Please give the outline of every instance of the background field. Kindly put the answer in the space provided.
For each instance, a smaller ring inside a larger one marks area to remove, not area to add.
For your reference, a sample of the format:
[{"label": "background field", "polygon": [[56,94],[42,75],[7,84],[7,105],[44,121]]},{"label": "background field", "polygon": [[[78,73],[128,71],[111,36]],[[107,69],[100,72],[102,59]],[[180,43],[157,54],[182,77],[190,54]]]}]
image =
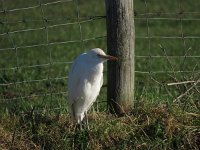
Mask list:
[{"label": "background field", "polygon": [[[135,106],[130,114],[126,117],[118,118],[106,114],[107,110],[106,97],[106,69],[105,72],[104,87],[102,89],[99,97],[92,110],[91,121],[91,131],[78,132],[74,132],[72,125],[69,121],[67,103],[67,77],[70,65],[76,56],[92,48],[98,47],[106,50],[106,38],[105,5],[103,0],[65,0],[61,1],[51,0],[31,0],[27,1],[21,0],[2,0],[0,3],[0,119],[0,149],[6,148],[31,149],[64,149],[78,145],[79,148],[98,149],[126,149],[130,148],[139,149],[198,149],[198,142],[200,142],[200,133],[199,128],[200,124],[199,107],[200,88],[198,83],[182,97],[174,102],[178,96],[183,94],[199,80],[200,74],[200,30],[199,26],[200,22],[200,13],[199,9],[200,1],[195,2],[176,0],[175,1],[169,0],[164,2],[159,0],[134,0],[136,42],[135,47],[136,75]],[[167,83],[178,82],[183,81],[195,81],[192,83],[172,86],[168,86]]]}]

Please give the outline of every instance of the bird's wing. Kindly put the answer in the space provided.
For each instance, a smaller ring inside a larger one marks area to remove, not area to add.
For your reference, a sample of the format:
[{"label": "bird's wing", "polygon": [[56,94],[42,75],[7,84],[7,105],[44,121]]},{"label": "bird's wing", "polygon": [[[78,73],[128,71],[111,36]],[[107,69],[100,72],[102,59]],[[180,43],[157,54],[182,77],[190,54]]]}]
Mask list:
[{"label": "bird's wing", "polygon": [[69,74],[68,87],[69,102],[71,105],[76,101],[76,97],[77,97],[81,96],[82,92],[78,90],[81,88],[79,88],[83,81],[82,74],[84,68],[81,66],[83,65],[81,61],[81,57],[77,57],[71,67]]}]

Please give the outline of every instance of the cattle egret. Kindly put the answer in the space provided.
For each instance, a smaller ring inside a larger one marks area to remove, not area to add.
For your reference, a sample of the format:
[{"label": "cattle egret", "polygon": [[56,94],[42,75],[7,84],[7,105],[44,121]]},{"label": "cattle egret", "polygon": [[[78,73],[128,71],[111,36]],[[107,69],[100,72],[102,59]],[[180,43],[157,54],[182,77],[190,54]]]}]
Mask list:
[{"label": "cattle egret", "polygon": [[69,99],[69,103],[71,111],[71,116],[73,120],[77,123],[81,125],[82,121],[86,114],[89,109],[95,101],[98,95],[99,95],[100,89],[103,83],[103,63],[107,60],[117,60],[117,58],[113,56],[107,55],[104,52],[104,51],[98,48],[96,48],[89,51],[78,56],[73,63],[70,70],[69,74],[68,91]]}]

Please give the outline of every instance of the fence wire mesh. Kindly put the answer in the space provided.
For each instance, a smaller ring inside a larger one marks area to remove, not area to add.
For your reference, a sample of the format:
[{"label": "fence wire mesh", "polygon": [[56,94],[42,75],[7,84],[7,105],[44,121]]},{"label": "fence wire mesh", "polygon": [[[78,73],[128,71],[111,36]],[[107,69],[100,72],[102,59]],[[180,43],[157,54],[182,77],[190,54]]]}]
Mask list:
[{"label": "fence wire mesh", "polygon": [[[8,108],[17,111],[21,111],[35,107],[41,110],[65,110],[67,101],[67,77],[70,65],[75,57],[82,52],[95,47],[106,49],[106,40],[105,5],[103,0],[62,0],[58,1],[52,0],[32,0],[28,1],[18,0],[14,2],[10,0],[1,0],[0,7],[0,59],[0,102],[4,112]],[[200,70],[199,66],[200,62],[200,46],[199,48],[200,34],[199,24],[200,22],[200,12],[198,6],[188,1],[174,0],[176,1],[168,1],[164,3],[157,0],[135,0],[134,2],[136,41],[136,53],[135,57],[136,65],[136,100],[146,99],[151,100],[163,100],[176,101],[182,98],[188,99],[192,97],[191,104],[197,107],[200,92],[199,85]],[[102,91],[98,101],[104,102],[106,98],[106,91],[105,87]],[[102,105],[102,109],[106,109],[105,105]]]}]

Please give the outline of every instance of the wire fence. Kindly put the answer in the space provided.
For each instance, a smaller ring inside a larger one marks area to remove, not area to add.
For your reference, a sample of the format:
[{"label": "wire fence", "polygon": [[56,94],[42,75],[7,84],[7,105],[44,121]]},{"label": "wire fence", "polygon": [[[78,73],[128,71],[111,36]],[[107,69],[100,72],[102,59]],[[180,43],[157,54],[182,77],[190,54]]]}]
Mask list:
[{"label": "wire fence", "polygon": [[[33,0],[26,2],[22,0],[18,3],[9,1],[1,0],[0,17],[0,59],[0,102],[2,106],[10,107],[10,101],[14,108],[23,102],[24,107],[28,109],[33,105],[41,108],[58,109],[65,109],[67,92],[67,76],[70,64],[76,55],[89,49],[96,47],[100,47],[106,50],[106,38],[105,15],[104,1],[100,0],[95,1],[71,0],[62,0],[58,1],[48,0]],[[171,97],[174,101],[187,95],[194,96],[197,100],[200,93],[199,85],[200,69],[200,49],[199,45],[200,35],[199,23],[200,19],[200,12],[195,4],[186,1],[176,0],[172,6],[171,1],[164,4],[158,3],[154,0],[135,0],[135,8],[136,52],[135,58],[136,60],[136,99],[145,98],[167,99]],[[102,96],[107,92],[104,88]],[[105,96],[99,99],[105,99]],[[17,100],[17,103],[12,102]]]}]

